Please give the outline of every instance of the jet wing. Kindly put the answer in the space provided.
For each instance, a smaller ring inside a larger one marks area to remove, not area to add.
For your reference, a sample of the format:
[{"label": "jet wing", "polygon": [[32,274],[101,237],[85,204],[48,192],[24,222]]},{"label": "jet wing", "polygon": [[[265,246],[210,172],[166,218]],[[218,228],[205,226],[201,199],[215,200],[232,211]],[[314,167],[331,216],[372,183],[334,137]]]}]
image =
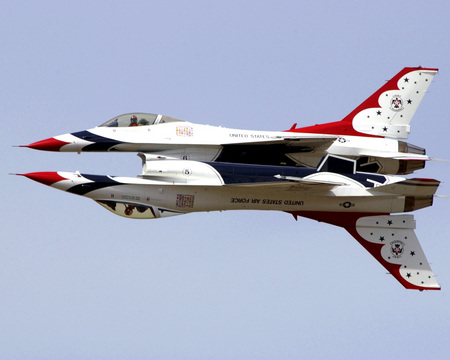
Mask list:
[{"label": "jet wing", "polygon": [[365,216],[369,214],[353,213],[293,212],[294,217],[301,216],[325,222],[345,228],[349,233],[407,289],[428,290],[441,290],[437,282],[415,233],[415,221],[413,215],[387,215]]},{"label": "jet wing", "polygon": [[393,194],[401,194],[407,196],[423,196],[432,198],[432,197],[436,192],[439,186],[440,181],[432,179],[412,178],[413,179],[408,179],[398,182],[373,188],[372,191],[377,192]]},{"label": "jet wing", "polygon": [[334,142],[338,136],[330,135],[316,136],[312,137],[287,137],[273,138],[255,141],[221,144],[223,150],[214,161],[221,162],[230,162],[273,165],[296,165],[297,161],[291,159],[287,154],[296,153],[319,153],[319,157],[325,156],[327,150]]},{"label": "jet wing", "polygon": [[272,138],[265,140],[251,142],[247,142],[227,144],[223,144],[222,146],[249,146],[272,145],[284,145],[288,147],[298,147],[308,149],[313,149],[321,147],[328,147],[339,137],[334,135],[311,136],[307,137],[305,136],[299,137],[286,137]]},{"label": "jet wing", "polygon": [[261,188],[282,189],[280,188],[302,191],[327,191],[332,189],[338,186],[346,186],[346,184],[342,183],[327,181],[309,179],[305,179],[297,177],[293,177],[280,175],[275,175],[274,178],[282,180],[280,181],[254,182],[250,183],[242,183],[228,184],[224,186],[233,187],[241,187],[257,189],[257,188]]}]

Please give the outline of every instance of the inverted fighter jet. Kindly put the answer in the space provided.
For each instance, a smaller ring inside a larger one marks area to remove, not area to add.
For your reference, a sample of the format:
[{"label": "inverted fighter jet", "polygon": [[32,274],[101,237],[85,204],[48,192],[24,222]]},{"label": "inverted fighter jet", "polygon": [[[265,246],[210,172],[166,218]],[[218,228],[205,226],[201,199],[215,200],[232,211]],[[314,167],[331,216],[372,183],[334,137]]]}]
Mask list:
[{"label": "inverted fighter jet", "polygon": [[41,172],[21,174],[31,179],[51,187],[92,199],[114,214],[135,219],[153,219],[197,212],[231,210],[275,210],[287,212],[296,217],[305,217],[344,228],[390,272],[405,288],[423,290],[440,290],[414,231],[415,223],[414,216],[402,214],[431,206],[440,181],[428,179],[407,179],[400,177],[356,172],[357,161],[328,155],[317,169],[298,167],[223,163],[213,162],[206,163],[189,160],[149,160],[144,154],[140,154],[143,161],[143,173],[136,178],[84,174],[65,172]]},{"label": "inverted fighter jet", "polygon": [[426,155],[425,149],[400,140],[407,139],[410,132],[410,122],[438,69],[416,67],[402,70],[342,120],[324,124],[297,128],[295,123],[288,131],[263,131],[241,130],[196,124],[157,114],[139,113],[131,113],[117,116],[101,125],[91,129],[57,136],[24,146],[34,149],[51,151],[80,152],[126,151],[144,153],[148,158],[175,159],[273,165],[301,166],[314,168],[325,155],[330,154],[347,157],[356,160],[357,169],[362,171],[385,174],[408,174],[424,167],[426,161],[431,159]]}]

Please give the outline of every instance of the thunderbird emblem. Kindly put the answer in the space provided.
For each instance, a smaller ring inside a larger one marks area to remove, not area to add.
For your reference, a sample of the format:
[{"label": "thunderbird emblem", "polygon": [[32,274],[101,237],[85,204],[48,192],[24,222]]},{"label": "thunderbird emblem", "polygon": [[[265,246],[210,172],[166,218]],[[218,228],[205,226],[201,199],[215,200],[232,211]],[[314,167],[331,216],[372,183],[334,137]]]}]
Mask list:
[{"label": "thunderbird emblem", "polygon": [[395,95],[391,100],[390,105],[390,109],[394,111],[399,111],[403,110],[403,101],[400,95]]},{"label": "thunderbird emblem", "polygon": [[392,255],[396,258],[400,258],[402,255],[404,251],[404,246],[405,244],[401,241],[397,240],[390,243],[391,247],[391,251]]}]

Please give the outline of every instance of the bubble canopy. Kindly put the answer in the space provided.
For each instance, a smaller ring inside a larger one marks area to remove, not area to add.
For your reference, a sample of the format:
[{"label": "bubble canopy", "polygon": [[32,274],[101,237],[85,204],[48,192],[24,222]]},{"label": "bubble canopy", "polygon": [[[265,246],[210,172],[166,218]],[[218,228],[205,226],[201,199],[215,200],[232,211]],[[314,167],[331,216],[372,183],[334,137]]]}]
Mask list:
[{"label": "bubble canopy", "polygon": [[128,113],[121,115],[115,117],[100,125],[99,127],[122,127],[145,126],[154,125],[167,123],[172,122],[183,122],[185,121],[158,114],[144,113]]},{"label": "bubble canopy", "polygon": [[153,219],[157,218],[174,216],[184,214],[181,212],[177,212],[170,210],[158,208],[150,205],[141,204],[125,202],[110,200],[94,200],[106,209],[118,215],[129,218],[140,219]]}]

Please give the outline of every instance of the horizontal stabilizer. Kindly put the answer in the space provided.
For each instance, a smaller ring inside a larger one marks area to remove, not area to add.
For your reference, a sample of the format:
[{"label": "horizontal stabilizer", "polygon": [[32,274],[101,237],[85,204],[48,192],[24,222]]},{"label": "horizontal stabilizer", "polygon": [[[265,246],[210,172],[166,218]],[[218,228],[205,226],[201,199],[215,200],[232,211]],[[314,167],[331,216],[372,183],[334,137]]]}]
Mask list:
[{"label": "horizontal stabilizer", "polygon": [[430,157],[426,155],[410,153],[396,152],[388,152],[378,151],[364,150],[359,153],[360,156],[366,156],[380,158],[400,160],[419,161],[429,161]]},{"label": "horizontal stabilizer", "polygon": [[430,196],[434,195],[438,188],[440,183],[439,181],[433,179],[429,179],[413,178],[414,179],[409,179],[395,183],[381,186],[373,188],[373,191],[386,193],[393,194],[401,194],[405,196]]}]

